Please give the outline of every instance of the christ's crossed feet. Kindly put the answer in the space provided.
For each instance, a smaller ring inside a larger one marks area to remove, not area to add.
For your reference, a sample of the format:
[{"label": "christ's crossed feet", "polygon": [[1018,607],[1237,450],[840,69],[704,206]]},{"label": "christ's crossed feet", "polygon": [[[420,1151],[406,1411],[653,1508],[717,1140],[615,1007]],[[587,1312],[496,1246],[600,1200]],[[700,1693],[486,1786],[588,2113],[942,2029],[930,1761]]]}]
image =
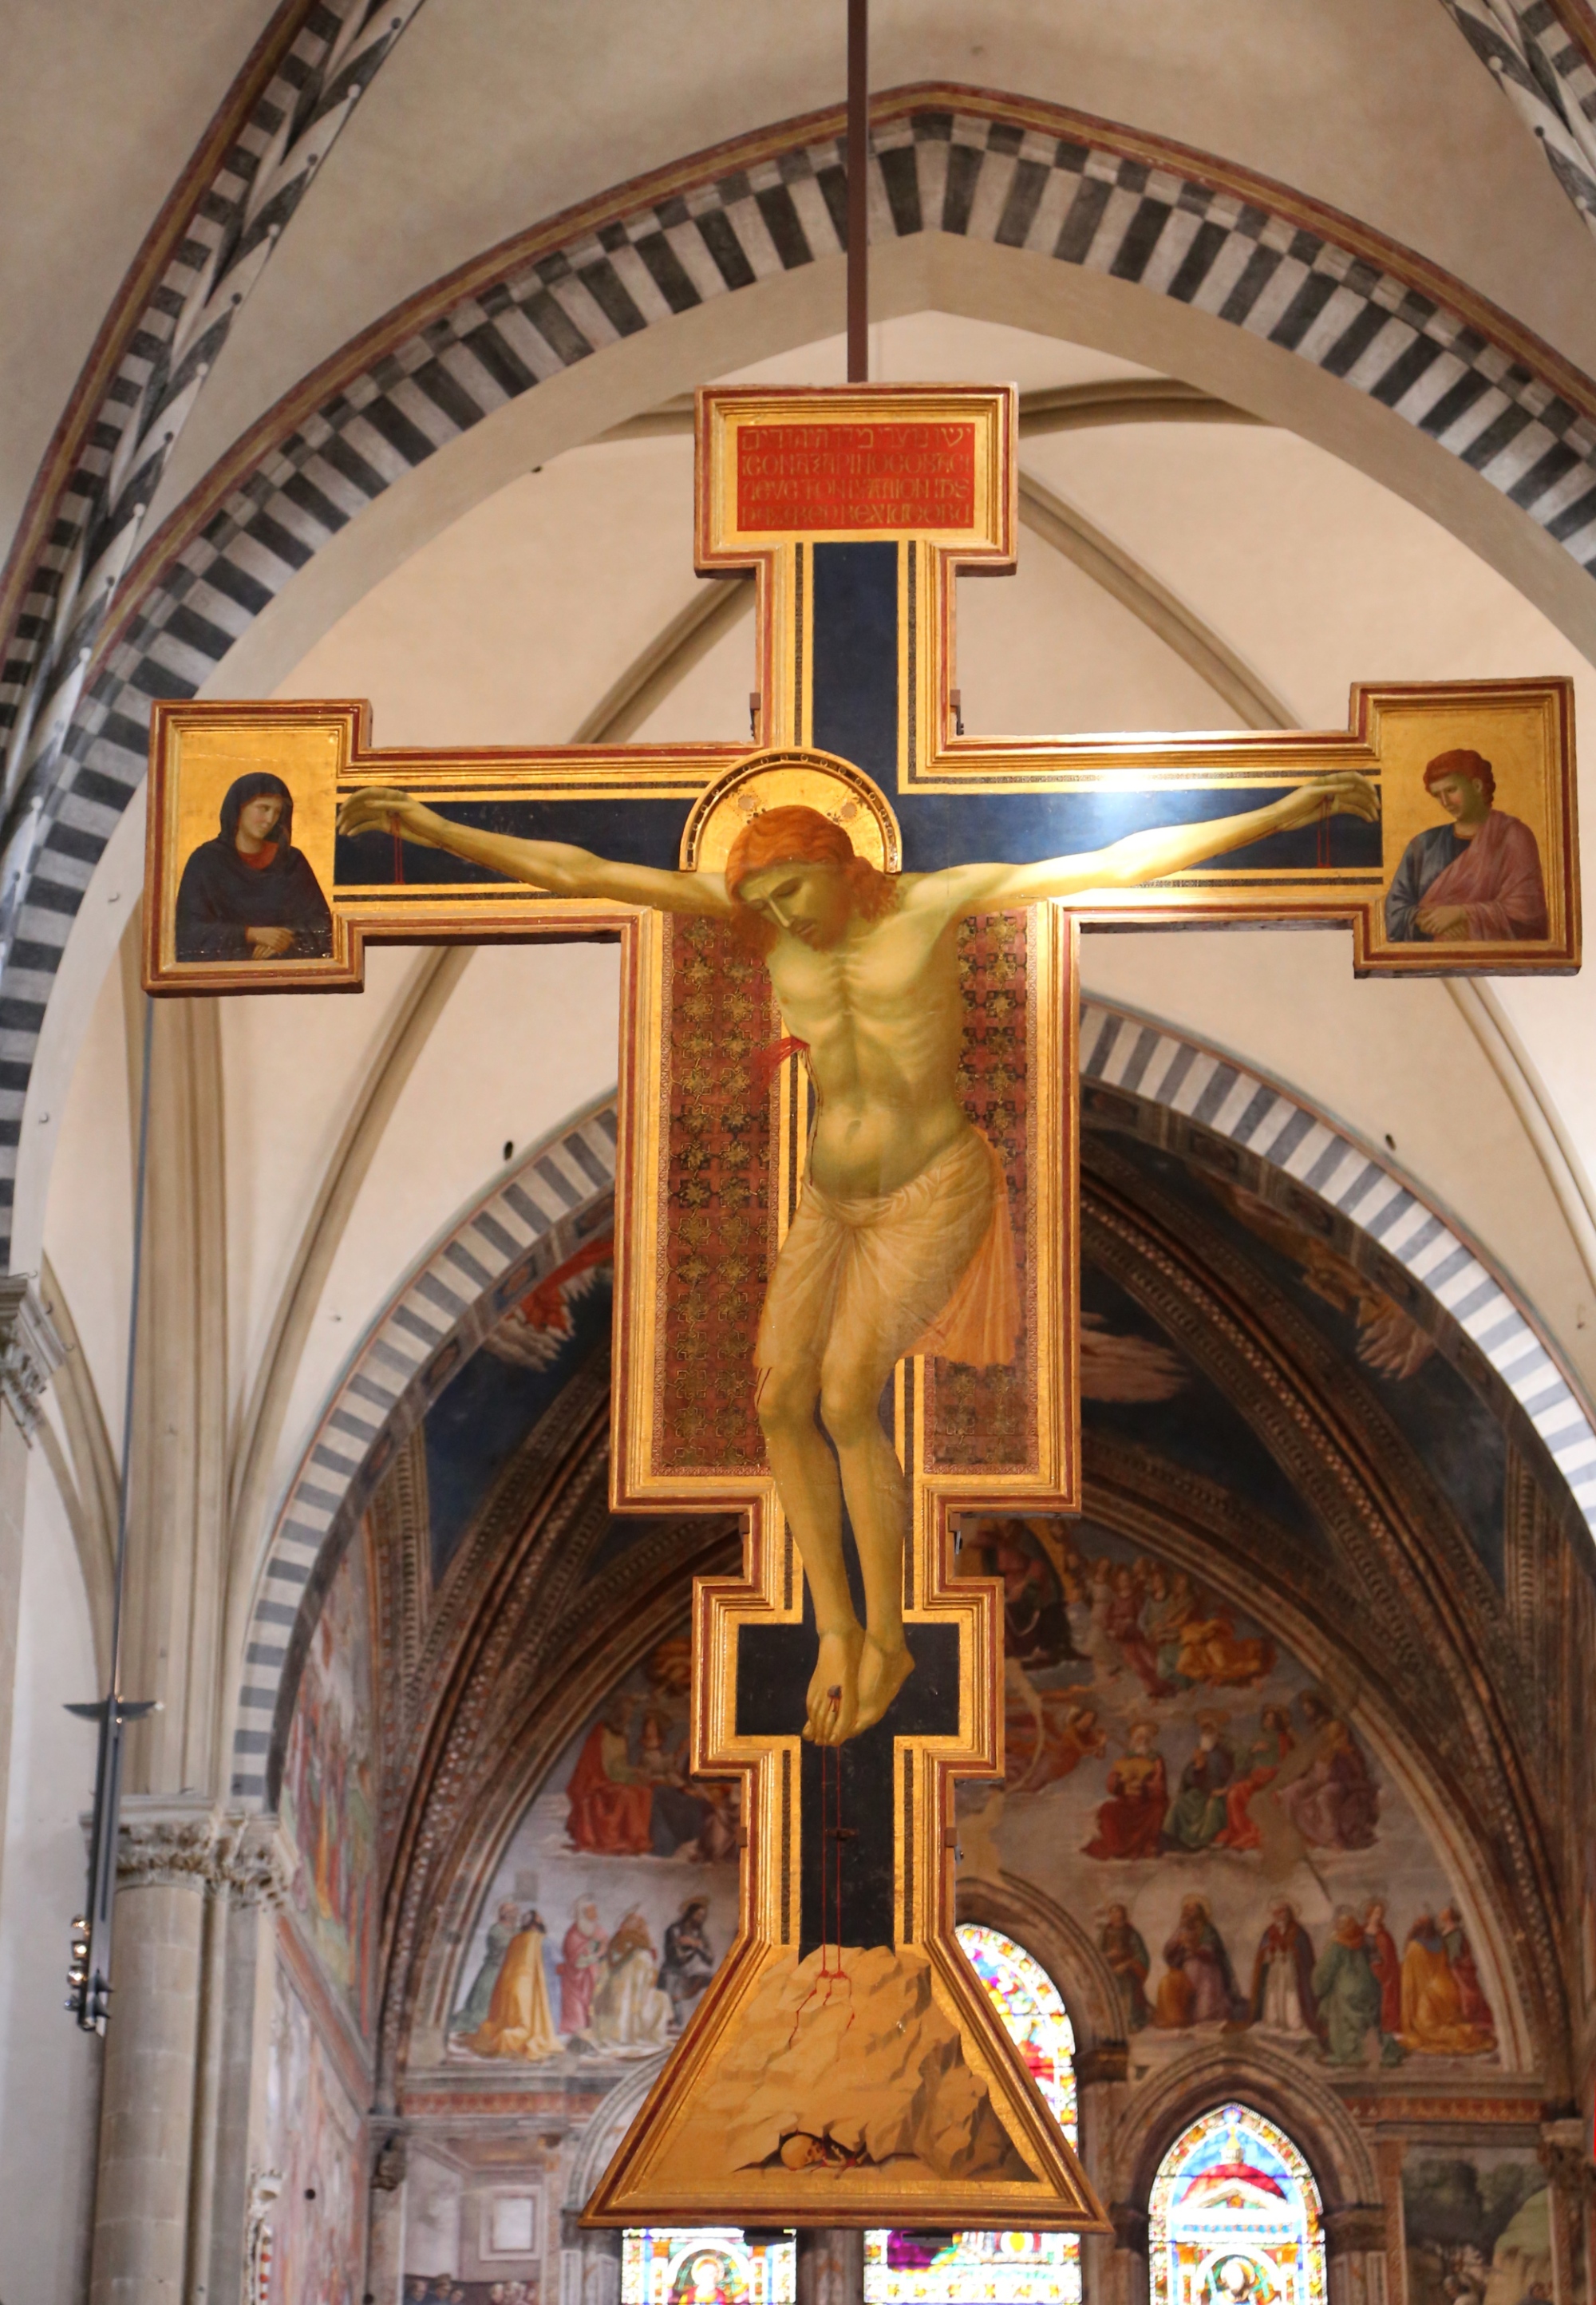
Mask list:
[{"label": "christ's crossed feet", "polygon": [[803,1738],[819,1745],[840,1745],[883,1718],[915,1665],[903,1637],[889,1646],[856,1625],[840,1631],[821,1633],[816,1667],[809,1687]]}]

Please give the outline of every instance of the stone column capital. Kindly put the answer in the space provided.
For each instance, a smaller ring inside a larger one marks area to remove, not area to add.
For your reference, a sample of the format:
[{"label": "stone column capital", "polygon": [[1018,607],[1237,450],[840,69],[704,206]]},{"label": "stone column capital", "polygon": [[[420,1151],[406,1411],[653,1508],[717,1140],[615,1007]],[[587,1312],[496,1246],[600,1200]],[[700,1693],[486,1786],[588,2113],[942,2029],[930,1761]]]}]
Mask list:
[{"label": "stone column capital", "polygon": [[224,1817],[219,1838],[216,1887],[225,1890],[235,1904],[247,1907],[262,1906],[276,1911],[287,1904],[292,1877],[292,1860],[276,1817],[251,1813]]},{"label": "stone column capital", "polygon": [[1582,2117],[1575,2115],[1541,2122],[1538,2155],[1553,2182],[1586,2199],[1596,2198],[1596,2166],[1592,2161],[1589,2127]]},{"label": "stone column capital", "polygon": [[1149,2245],[1149,2216],[1146,2208],[1135,2203],[1118,2201],[1110,2204],[1109,2214],[1114,2230],[1114,2244],[1116,2250],[1130,2251],[1140,2256],[1146,2256]]},{"label": "stone column capital", "polygon": [[1124,2082],[1129,2076],[1129,2044],[1124,2041],[1108,2040],[1077,2051],[1074,2062],[1075,2078],[1078,2085],[1084,2088],[1101,2084]]},{"label": "stone column capital", "polygon": [[41,1398],[49,1380],[64,1357],[65,1347],[30,1275],[0,1274],[0,1393],[29,1442],[39,1419]]},{"label": "stone column capital", "polygon": [[125,1796],[123,1802],[117,1863],[118,1889],[182,1886],[213,1894],[225,1894],[242,1905],[281,1906],[288,1895],[290,1869],[276,1817],[225,1813],[201,1798]]},{"label": "stone column capital", "polygon": [[118,1835],[117,1873],[118,1889],[183,1886],[201,1891],[213,1885],[219,1819],[210,1802],[198,1798],[123,1795]]},{"label": "stone column capital", "polygon": [[1388,2241],[1388,2219],[1384,2204],[1349,2204],[1324,2211],[1323,2230],[1328,2257],[1386,2250]]}]

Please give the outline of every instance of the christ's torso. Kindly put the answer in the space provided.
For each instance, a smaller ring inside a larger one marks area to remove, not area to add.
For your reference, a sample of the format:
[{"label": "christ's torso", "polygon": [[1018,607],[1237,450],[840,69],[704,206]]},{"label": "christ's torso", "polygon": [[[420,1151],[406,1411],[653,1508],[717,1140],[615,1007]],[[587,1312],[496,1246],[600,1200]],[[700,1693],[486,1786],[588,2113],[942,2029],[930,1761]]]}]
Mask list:
[{"label": "christ's torso", "polygon": [[887,1195],[914,1178],[971,1127],[955,1092],[964,1020],[955,927],[901,908],[871,923],[855,919],[837,946],[818,949],[784,932],[768,957],[771,978],[786,1029],[807,1043],[819,1110],[811,1147],[810,1172],[819,1189],[842,1199]]}]

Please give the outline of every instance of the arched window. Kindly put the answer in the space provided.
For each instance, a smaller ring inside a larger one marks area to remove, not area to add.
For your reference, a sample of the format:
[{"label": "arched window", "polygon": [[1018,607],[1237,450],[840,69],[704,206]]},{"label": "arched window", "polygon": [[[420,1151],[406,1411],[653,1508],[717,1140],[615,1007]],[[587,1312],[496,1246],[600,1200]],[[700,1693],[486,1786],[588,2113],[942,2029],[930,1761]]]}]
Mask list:
[{"label": "arched window", "polygon": [[[1001,2300],[1006,2305],[1078,2305],[1082,2294],[1079,2239],[1071,2233],[955,2232],[951,2235],[875,2230],[866,2235],[864,2282],[865,2305],[975,2305],[975,2301]],[[978,1924],[960,1924],[956,1935],[1072,2146],[1078,2138],[1073,2028],[1057,1987],[1031,1953],[998,1930]]]},{"label": "arched window", "polygon": [[1275,2124],[1250,2107],[1232,2102],[1204,2114],[1176,2139],[1159,2166],[1150,2196],[1149,2242],[1151,2305],[1324,2305],[1326,2281],[1320,2198],[1302,2153]]},{"label": "arched window", "polygon": [[623,2236],[622,2305],[794,2305],[796,2259],[795,2240],[789,2235],[751,2241],[740,2228],[626,2229]]}]

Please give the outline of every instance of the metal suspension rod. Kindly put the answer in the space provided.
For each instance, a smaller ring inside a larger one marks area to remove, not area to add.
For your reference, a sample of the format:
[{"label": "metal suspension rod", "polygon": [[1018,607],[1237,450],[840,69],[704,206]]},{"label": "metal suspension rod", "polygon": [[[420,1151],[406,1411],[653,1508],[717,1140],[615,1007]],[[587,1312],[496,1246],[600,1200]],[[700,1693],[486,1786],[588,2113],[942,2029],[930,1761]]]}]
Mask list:
[{"label": "metal suspension rod", "polygon": [[869,130],[868,0],[848,0],[846,319],[848,382],[866,382],[869,377],[868,211]]},{"label": "metal suspension rod", "polygon": [[151,1088],[154,1003],[147,993],[144,997],[140,1119],[138,1137],[123,1429],[122,1438],[110,1670],[111,1694],[121,1696],[122,1646],[129,1493],[137,1371],[136,1359],[142,1274]]},{"label": "metal suspension rod", "polygon": [[140,1098],[135,1187],[126,1378],[115,1562],[108,1691],[103,1701],[65,1707],[71,1714],[98,1721],[99,1732],[90,1851],[88,1917],[74,1923],[69,2007],[81,2029],[103,2032],[107,2016],[124,1733],[126,1725],[155,1710],[154,1700],[125,1702],[122,1690],[122,1656],[128,1522],[146,1205],[153,1042],[153,1001],[145,995]]}]

